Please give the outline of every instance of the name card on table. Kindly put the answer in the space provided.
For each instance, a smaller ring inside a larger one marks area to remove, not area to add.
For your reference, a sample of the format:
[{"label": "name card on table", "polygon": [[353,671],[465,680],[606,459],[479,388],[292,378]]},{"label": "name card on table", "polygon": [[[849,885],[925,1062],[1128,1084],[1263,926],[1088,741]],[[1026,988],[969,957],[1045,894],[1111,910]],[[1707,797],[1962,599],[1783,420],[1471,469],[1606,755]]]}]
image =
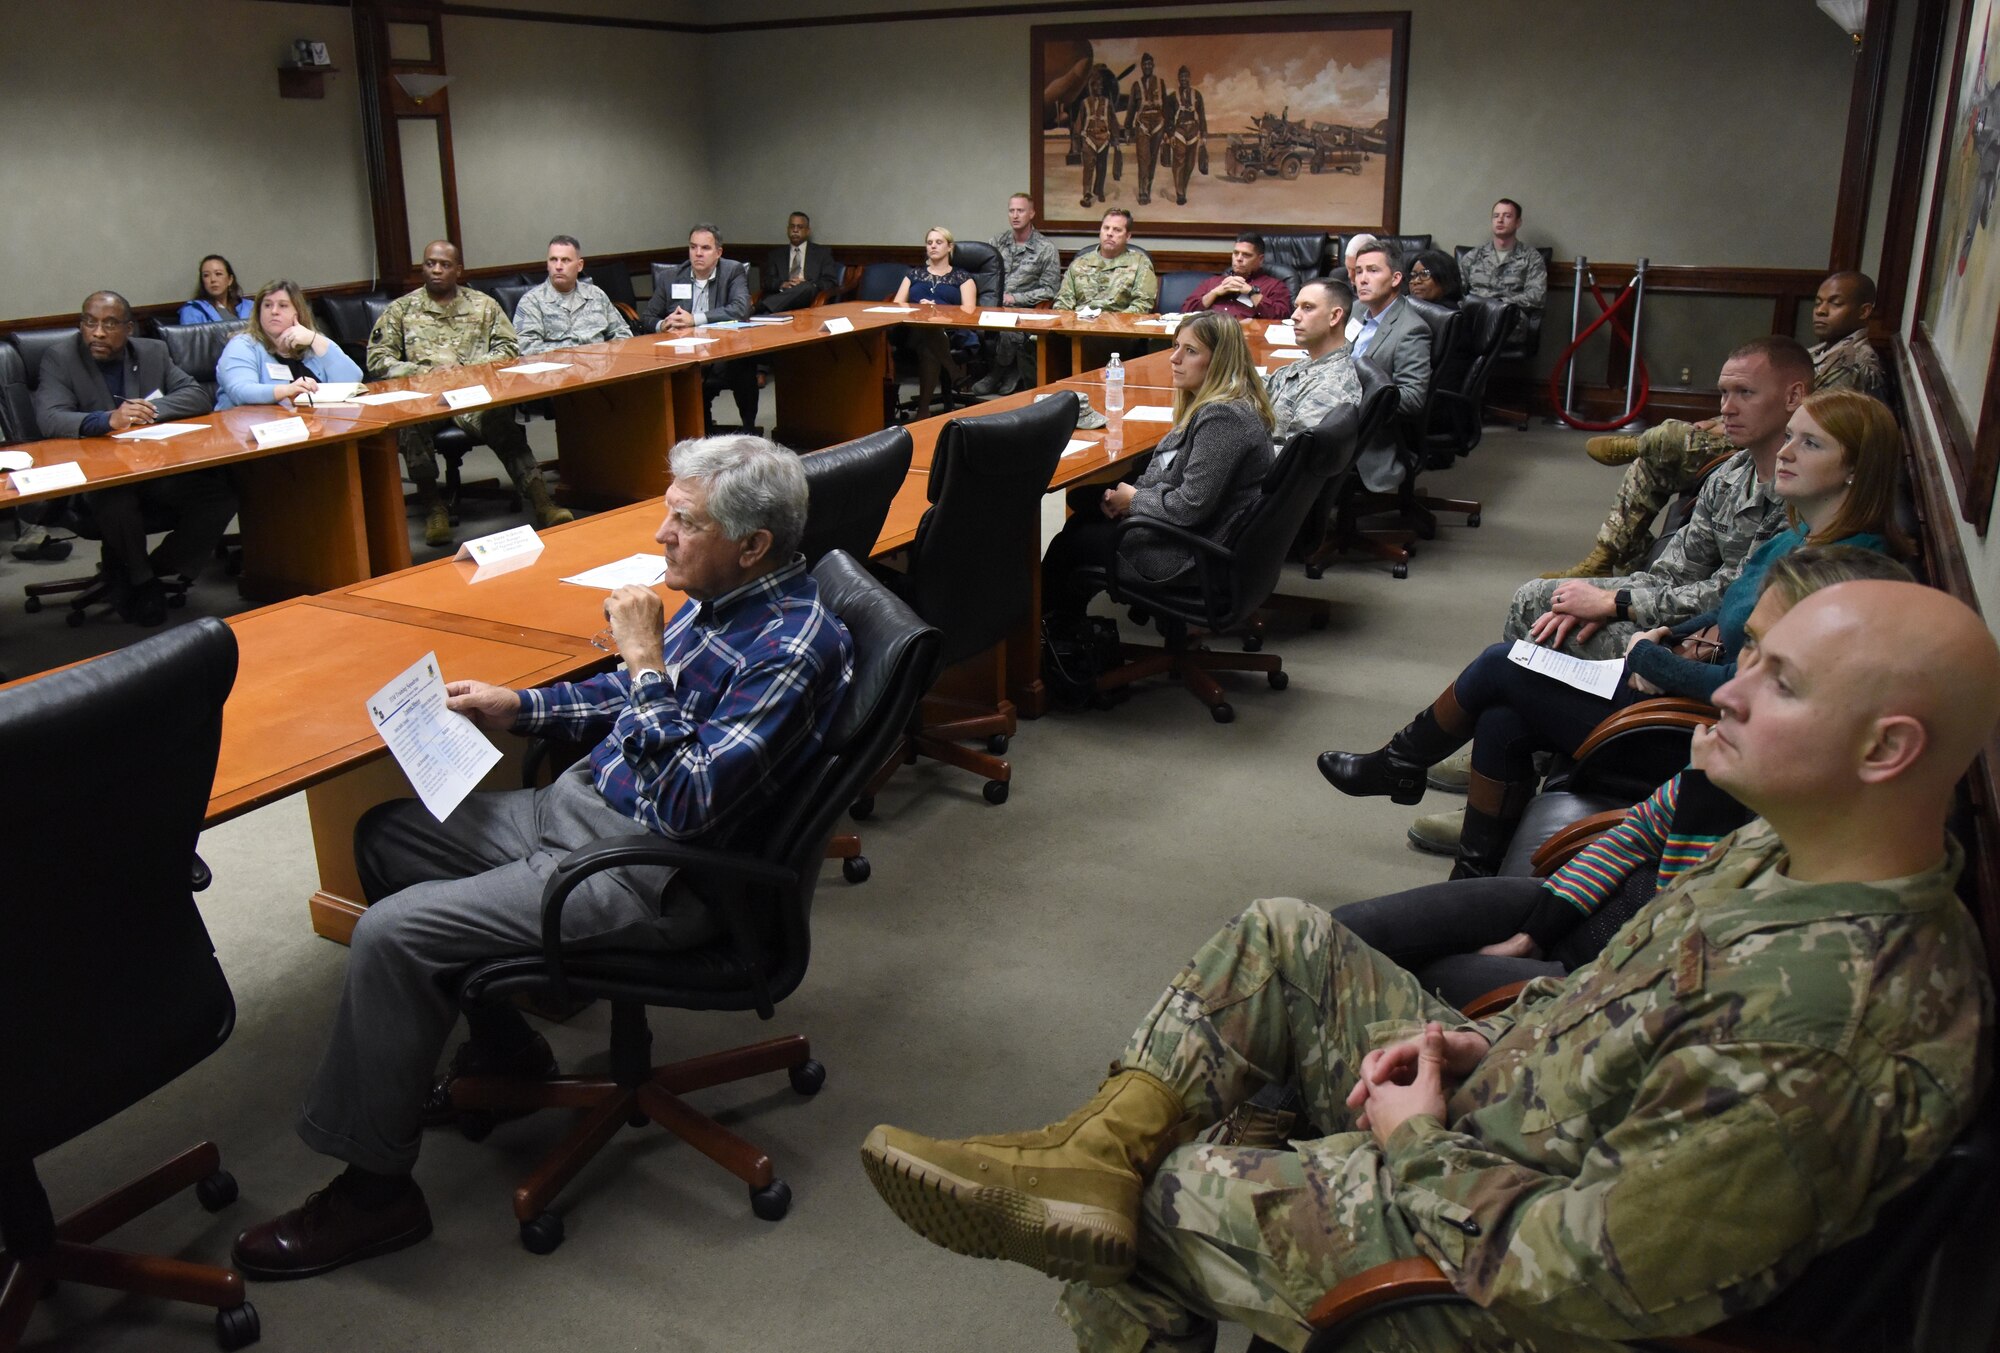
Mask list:
[{"label": "name card on table", "polygon": [[254,425],[251,430],[256,444],[260,449],[269,448],[304,441],[311,435],[310,430],[302,417],[294,417],[278,419]]},{"label": "name card on table", "polygon": [[1298,342],[1292,323],[1288,321],[1274,321],[1267,325],[1264,336],[1267,342],[1273,344],[1294,345]]},{"label": "name card on table", "polygon": [[1273,359],[1297,360],[1309,357],[1307,351],[1301,348],[1292,347],[1272,349],[1267,355]]},{"label": "name card on table", "polygon": [[71,461],[35,468],[18,469],[11,472],[11,481],[16,493],[26,494],[79,486],[87,481],[79,462]]},{"label": "name card on table", "polygon": [[1017,327],[1020,317],[1014,313],[1002,311],[982,311],[977,322],[983,327],[1012,329]]},{"label": "name card on table", "polygon": [[854,325],[850,319],[843,317],[833,317],[826,319],[823,323],[821,332],[831,334],[844,334],[854,332]]},{"label": "name card on table", "polygon": [[892,305],[880,305],[867,307],[863,313],[907,314],[915,312],[916,306]]},{"label": "name card on table", "polygon": [[568,368],[573,363],[565,362],[534,361],[500,369],[503,373],[528,375]]},{"label": "name card on table", "polygon": [[543,550],[544,544],[531,526],[523,525],[464,542],[454,557],[461,560],[470,560],[476,566],[471,581],[475,583],[531,565]]},{"label": "name card on table", "polygon": [[692,336],[660,341],[656,345],[680,350],[689,350],[718,342],[713,338]]},{"label": "name card on table", "polygon": [[451,409],[458,410],[483,405],[491,402],[491,394],[483,383],[442,392],[442,398]]}]

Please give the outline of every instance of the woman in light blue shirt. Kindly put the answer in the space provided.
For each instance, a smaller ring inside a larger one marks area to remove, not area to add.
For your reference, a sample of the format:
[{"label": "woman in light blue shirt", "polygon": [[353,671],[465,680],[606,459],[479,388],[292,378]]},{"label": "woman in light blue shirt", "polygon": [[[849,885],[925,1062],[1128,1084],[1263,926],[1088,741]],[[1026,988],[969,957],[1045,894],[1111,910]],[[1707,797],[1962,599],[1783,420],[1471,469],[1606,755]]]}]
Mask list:
[{"label": "woman in light blue shirt", "polygon": [[199,266],[197,287],[192,298],[181,306],[178,315],[178,324],[187,325],[245,318],[251,314],[252,300],[244,295],[228,259],[212,254],[204,257]]},{"label": "woman in light blue shirt", "polygon": [[282,279],[267,283],[254,298],[254,317],[246,330],[231,339],[217,360],[218,410],[244,404],[273,404],[315,391],[322,381],[361,382],[364,373],[335,343],[310,327],[311,311],[298,285]]}]

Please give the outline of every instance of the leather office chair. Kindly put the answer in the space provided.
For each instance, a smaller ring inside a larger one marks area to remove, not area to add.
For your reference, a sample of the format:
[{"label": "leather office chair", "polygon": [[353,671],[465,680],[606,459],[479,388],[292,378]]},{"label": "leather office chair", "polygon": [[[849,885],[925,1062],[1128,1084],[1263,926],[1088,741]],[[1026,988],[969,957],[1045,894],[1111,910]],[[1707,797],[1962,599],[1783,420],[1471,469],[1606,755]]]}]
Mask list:
[{"label": "leather office chair", "polygon": [[24,367],[26,382],[31,390],[38,384],[40,364],[43,356],[52,348],[62,344],[74,342],[78,332],[76,325],[37,329],[19,329],[11,331],[7,338],[20,354]]},{"label": "leather office chair", "polygon": [[[997,646],[1025,624],[1035,623],[1033,565],[1038,553],[1041,503],[1074,428],[1079,404],[1067,390],[1022,408],[955,419],[946,424],[938,439],[928,479],[929,506],[909,549],[907,573],[881,572],[882,579],[945,637],[932,683],[949,667],[990,652],[991,702],[937,697],[929,702],[941,719],[932,722],[921,709],[913,712],[903,741],[855,802],[852,816],[864,820],[873,810],[874,796],[902,764],[926,756],[985,777],[984,798],[997,806],[1008,798],[1012,767],[1002,756],[1016,728],[1016,711],[1001,691],[1004,675]],[[974,737],[987,739],[986,753],[959,744]]]},{"label": "leather office chair", "polygon": [[1187,312],[1190,302],[1199,295],[1202,283],[1216,274],[1190,271],[1171,271],[1159,275],[1159,290],[1157,308],[1163,314]]},{"label": "leather office chair", "polygon": [[1294,295],[1304,282],[1327,275],[1340,258],[1336,239],[1323,232],[1294,234],[1265,234],[1265,269],[1284,280]]},{"label": "leather office chair", "polygon": [[96,1247],[100,1238],[191,1185],[209,1212],[229,1205],[238,1192],[212,1143],[203,1143],[58,1222],[36,1171],[35,1159],[155,1094],[222,1045],[234,1025],[233,999],[192,896],[191,865],[218,759],[223,705],[236,675],[235,635],[219,621],[204,619],[0,695],[0,741],[12,764],[36,769],[0,780],[0,813],[10,825],[9,882],[0,906],[0,1079],[9,1105],[0,1118],[0,1348],[11,1350],[48,1284],[67,1281],[215,1307],[218,1342],[227,1350],[255,1341],[260,1329],[239,1275],[231,1269]]},{"label": "leather office chair", "polygon": [[1113,602],[1143,608],[1163,637],[1162,647],[1121,644],[1127,664],[1098,676],[1098,690],[1108,692],[1161,672],[1174,676],[1209,709],[1216,723],[1231,723],[1235,713],[1212,674],[1218,671],[1262,671],[1272,689],[1283,691],[1290,683],[1279,656],[1256,652],[1226,653],[1202,647],[1202,636],[1245,633],[1278,584],[1286,555],[1325,485],[1350,471],[1356,455],[1362,411],[1351,404],[1334,410],[1318,427],[1292,435],[1265,476],[1259,497],[1228,542],[1220,544],[1194,532],[1155,520],[1130,515],[1118,521],[1114,542],[1135,531],[1157,534],[1178,542],[1194,553],[1196,576],[1162,584],[1143,579],[1115,558],[1110,569],[1088,570],[1102,580]]},{"label": "leather office chair", "polygon": [[1486,386],[1497,357],[1519,322],[1520,309],[1488,297],[1466,296],[1459,305],[1460,321],[1451,358],[1441,375],[1434,374],[1435,390],[1430,419],[1423,434],[1427,465],[1440,469],[1476,448],[1483,434],[1482,410]]},{"label": "leather office chair", "polygon": [[630,272],[623,264],[613,264],[583,275],[583,280],[599,287],[624,314],[628,324],[636,326],[638,303]]},{"label": "leather office chair", "polygon": [[867,559],[873,552],[893,500],[902,487],[913,456],[913,442],[904,428],[888,428],[861,438],[800,456],[809,491],[809,508],[801,549],[809,565],[816,565],[829,551],[842,550],[858,559]]},{"label": "leather office chair", "polygon": [[[496,1076],[458,1078],[451,1097],[469,1137],[483,1136],[495,1112],[551,1107],[583,1109],[583,1119],[515,1192],[513,1204],[524,1246],[545,1254],[561,1243],[564,1225],[548,1205],[623,1123],[658,1123],[746,1182],[757,1216],[776,1221],[789,1209],[790,1190],[761,1151],[681,1100],[683,1093],[784,1069],[798,1093],[816,1094],[826,1075],[799,1034],[663,1066],[649,1065],[648,1006],[692,1010],[755,1010],[767,1020],[803,979],[809,959],[811,905],[826,845],[838,814],[893,747],[935,669],[940,637],[846,553],[834,552],[813,569],[824,602],[845,624],[853,640],[854,678],[820,753],[769,810],[722,842],[698,846],[643,834],[606,839],[571,853],[558,865],[545,890],[543,951],[484,964],[468,974],[459,995],[466,1006],[531,994],[560,1009],[583,997],[610,1001],[612,1026],[608,1074],[525,1081]],[[727,927],[722,937],[698,949],[673,953],[592,948],[566,952],[559,940],[562,907],[575,887],[603,869],[642,864],[675,866],[673,884],[705,900]]]},{"label": "leather office chair", "polygon": [[523,296],[540,283],[534,282],[517,281],[495,285],[492,294],[511,323]]},{"label": "leather office chair", "polygon": [[[1308,579],[1319,580],[1332,560],[1342,554],[1358,553],[1391,562],[1393,578],[1407,578],[1409,561],[1414,555],[1415,530],[1409,527],[1363,528],[1360,519],[1369,512],[1380,510],[1379,503],[1385,499],[1394,505],[1397,496],[1374,494],[1362,488],[1357,480],[1350,480],[1335,497],[1332,522],[1324,543],[1308,558],[1305,569]],[[1353,361],[1366,407],[1379,397],[1386,401],[1380,420],[1364,447],[1389,424],[1399,419],[1397,390],[1382,367],[1364,356]]]},{"label": "leather office chair", "polygon": [[246,327],[244,321],[231,319],[192,325],[159,324],[155,326],[156,336],[165,343],[173,363],[202,386],[212,402],[218,393],[217,366],[223,347]]},{"label": "leather office chair", "polygon": [[316,302],[323,317],[322,329],[357,365],[365,370],[366,348],[374,325],[386,309],[392,298],[382,292],[356,296],[320,296]]},{"label": "leather office chair", "polygon": [[1405,269],[1416,254],[1432,247],[1433,236],[1427,232],[1422,234],[1376,235],[1377,240],[1390,247]]},{"label": "leather office chair", "polygon": [[0,341],[0,442],[11,444],[39,440],[40,436],[25,364],[20,351],[10,343]]},{"label": "leather office chair", "polygon": [[[1538,354],[1544,311],[1543,307],[1519,307],[1520,320],[1509,340],[1498,353],[1497,360],[1503,363],[1525,362]],[[1515,410],[1492,405],[1489,412],[1525,431],[1528,425],[1529,415],[1525,409]],[[1541,255],[1546,270],[1553,262],[1553,249],[1547,246],[1536,246],[1536,252]],[[1461,266],[1474,247],[1460,245],[1454,251],[1454,258]]]},{"label": "leather office chair", "polygon": [[884,302],[893,297],[909,269],[909,265],[895,262],[877,261],[863,266],[851,288],[851,298],[859,301]]},{"label": "leather office chair", "polygon": [[998,253],[991,244],[983,241],[961,241],[954,244],[951,257],[953,266],[961,268],[972,274],[975,283],[977,304],[984,306],[996,306],[1001,303],[1004,269]]}]

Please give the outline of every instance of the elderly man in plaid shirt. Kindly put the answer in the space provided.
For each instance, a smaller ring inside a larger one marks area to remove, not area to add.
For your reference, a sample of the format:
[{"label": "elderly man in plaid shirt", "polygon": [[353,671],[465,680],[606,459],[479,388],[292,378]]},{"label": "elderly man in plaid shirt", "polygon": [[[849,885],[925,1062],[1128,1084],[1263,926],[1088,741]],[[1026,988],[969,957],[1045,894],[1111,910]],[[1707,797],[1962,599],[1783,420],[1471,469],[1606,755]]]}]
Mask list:
[{"label": "elderly man in plaid shirt", "polygon": [[[423,1126],[450,1121],[449,1081],[454,1074],[555,1072],[551,1049],[512,1006],[479,1012],[446,1077],[432,1085],[438,1058],[458,1016],[452,975],[481,960],[539,949],[543,885],[565,854],[596,839],[644,830],[673,839],[717,839],[752,817],[817,753],[852,676],[851,643],[797,553],[807,511],[807,487],[796,456],[759,437],[727,436],[679,444],[660,532],[668,585],[688,598],[670,620],[652,589],[624,585],[605,602],[610,638],[625,668],[585,681],[519,691],[475,681],[447,682],[448,704],[482,727],[597,742],[548,788],[471,795],[441,824],[412,799],[378,806],[356,828],[357,866],[371,906],[358,922],[330,1041],[301,1113],[299,1133],[311,1148],[349,1163],[349,1169],[299,1208],[243,1233],[235,1248],[237,1267],[260,1278],[306,1277],[428,1236],[431,1217],[412,1174]],[[717,923],[699,900],[669,886],[672,870],[657,866],[600,874],[568,899],[563,936],[569,943],[686,948],[713,938]]]}]

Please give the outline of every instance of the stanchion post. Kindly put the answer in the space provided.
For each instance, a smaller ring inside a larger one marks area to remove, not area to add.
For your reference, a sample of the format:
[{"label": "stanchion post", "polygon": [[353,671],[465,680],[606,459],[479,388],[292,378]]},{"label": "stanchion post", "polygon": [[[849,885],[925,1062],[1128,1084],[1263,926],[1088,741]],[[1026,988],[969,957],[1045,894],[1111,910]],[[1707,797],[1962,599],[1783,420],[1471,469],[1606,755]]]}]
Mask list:
[{"label": "stanchion post", "polygon": [[[1587,268],[1587,258],[1579,255],[1575,262],[1573,288],[1571,346],[1576,345],[1581,327],[1581,304]],[[1564,401],[1564,411],[1574,417],[1575,413],[1574,393],[1576,352],[1572,351],[1568,356]]]},{"label": "stanchion post", "polygon": [[1638,260],[1632,285],[1635,290],[1628,359],[1626,423],[1634,412],[1637,393],[1637,373],[1639,364],[1643,305],[1649,260],[1643,257]]}]

